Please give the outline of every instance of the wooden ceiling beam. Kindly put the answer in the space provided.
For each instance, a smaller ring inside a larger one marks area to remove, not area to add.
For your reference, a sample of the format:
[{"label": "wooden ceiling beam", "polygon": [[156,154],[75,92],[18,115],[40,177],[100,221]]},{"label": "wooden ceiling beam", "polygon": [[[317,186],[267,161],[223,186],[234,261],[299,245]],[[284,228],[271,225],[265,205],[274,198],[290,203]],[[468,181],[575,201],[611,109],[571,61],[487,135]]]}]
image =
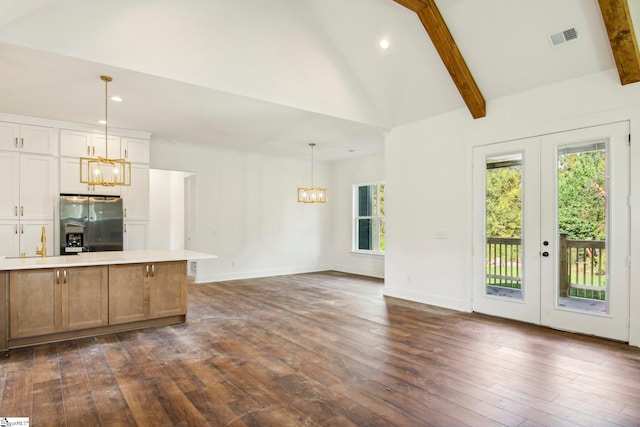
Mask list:
[{"label": "wooden ceiling beam", "polygon": [[435,0],[393,0],[405,7],[416,12],[425,29],[458,90],[474,119],[486,117],[486,103],[468,67],[435,3]]},{"label": "wooden ceiling beam", "polygon": [[640,81],[640,55],[632,21],[628,6],[627,0],[598,0],[604,23],[607,30],[609,40],[617,68],[620,80],[622,85],[633,83]]}]

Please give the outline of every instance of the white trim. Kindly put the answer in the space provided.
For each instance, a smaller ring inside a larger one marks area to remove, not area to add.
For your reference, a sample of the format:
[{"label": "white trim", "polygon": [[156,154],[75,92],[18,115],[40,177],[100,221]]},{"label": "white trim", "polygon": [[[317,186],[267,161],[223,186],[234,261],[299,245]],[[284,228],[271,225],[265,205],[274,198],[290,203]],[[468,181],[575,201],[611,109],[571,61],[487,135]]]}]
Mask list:
[{"label": "white trim", "polygon": [[471,312],[471,304],[463,299],[451,299],[433,295],[416,292],[385,286],[384,289],[384,295],[386,296],[398,298],[425,304],[446,308],[458,311]]},{"label": "white trim", "polygon": [[318,272],[331,270],[330,266],[326,265],[322,265],[318,266],[314,266],[294,268],[287,268],[247,271],[235,273],[215,274],[211,274],[207,275],[197,274],[195,278],[195,283],[199,284],[204,283],[216,282],[234,280],[258,278],[276,276],[277,276]]}]

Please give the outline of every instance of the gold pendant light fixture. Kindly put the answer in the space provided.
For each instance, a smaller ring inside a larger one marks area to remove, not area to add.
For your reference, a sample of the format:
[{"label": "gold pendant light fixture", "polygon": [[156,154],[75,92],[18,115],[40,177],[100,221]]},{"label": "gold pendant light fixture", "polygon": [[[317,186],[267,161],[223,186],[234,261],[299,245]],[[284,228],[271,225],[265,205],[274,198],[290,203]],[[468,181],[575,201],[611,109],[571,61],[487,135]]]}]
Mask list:
[{"label": "gold pendant light fixture", "polygon": [[131,186],[131,163],[121,159],[113,159],[108,157],[108,146],[109,142],[108,133],[108,83],[112,81],[112,77],[104,75],[99,78],[105,82],[105,129],[104,134],[105,142],[104,151],[105,157],[100,156],[96,157],[82,157],[80,160],[80,182],[90,185],[111,186]]},{"label": "gold pendant light fixture", "polygon": [[327,189],[319,187],[314,187],[313,180],[313,172],[314,160],[313,155],[314,151],[315,143],[308,143],[311,148],[311,186],[303,188],[298,188],[297,195],[298,193],[298,202],[307,203],[326,203],[327,197]]}]

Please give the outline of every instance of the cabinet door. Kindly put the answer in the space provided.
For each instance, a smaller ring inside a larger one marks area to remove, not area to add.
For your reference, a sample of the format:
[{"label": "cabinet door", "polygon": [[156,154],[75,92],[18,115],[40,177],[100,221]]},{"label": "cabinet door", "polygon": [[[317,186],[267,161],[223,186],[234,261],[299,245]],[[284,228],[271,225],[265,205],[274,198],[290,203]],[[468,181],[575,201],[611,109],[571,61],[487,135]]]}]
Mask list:
[{"label": "cabinet door", "polygon": [[103,326],[108,324],[108,266],[87,266],[83,267],[61,269],[57,271],[62,283],[62,329],[67,330],[75,330]]},{"label": "cabinet door", "polygon": [[47,252],[48,256],[54,256],[55,245],[53,221],[22,221],[19,226],[20,230],[19,236],[20,238],[20,254],[24,253],[27,256],[31,257],[38,256],[36,250],[42,249],[42,229],[45,228],[45,233]]},{"label": "cabinet door", "polygon": [[36,153],[54,155],[58,154],[58,143],[55,129],[50,127],[27,125],[20,125],[20,147],[21,151],[31,153]]},{"label": "cabinet door", "polygon": [[146,165],[133,164],[131,170],[131,186],[122,187],[123,211],[125,220],[148,220],[149,214],[149,167]]},{"label": "cabinet door", "polygon": [[147,250],[148,232],[148,221],[125,221],[123,225],[124,226],[123,245],[123,250]]},{"label": "cabinet door", "polygon": [[83,157],[91,157],[91,133],[86,132],[67,130],[60,130],[60,153],[62,156]]},{"label": "cabinet door", "polygon": [[7,310],[9,302],[9,291],[8,287],[9,279],[9,272],[0,272],[0,307],[3,307],[0,311],[0,353],[5,353],[8,349],[8,345],[7,341],[8,337],[8,329],[9,321],[8,310]]},{"label": "cabinet door", "polygon": [[10,301],[9,307],[10,313],[10,338],[16,338],[43,335],[58,332],[60,328],[61,310],[59,283],[55,283],[55,269],[39,269],[35,270],[19,270],[11,271],[9,287]]},{"label": "cabinet door", "polygon": [[19,207],[19,193],[20,189],[19,182],[19,154],[15,152],[0,151],[0,182],[2,182],[2,197],[0,197],[0,219],[17,219]]},{"label": "cabinet door", "polygon": [[186,314],[186,262],[180,261],[178,262],[171,262],[155,263],[151,265],[150,318],[155,318]]},{"label": "cabinet door", "polygon": [[15,257],[19,256],[19,245],[20,241],[19,236],[19,225],[17,220],[10,220],[8,221],[0,221],[0,256],[7,257]]},{"label": "cabinet door", "polygon": [[117,159],[120,158],[120,154],[121,149],[120,144],[120,137],[109,135],[107,143],[105,143],[105,138],[103,134],[92,134],[91,144],[92,146],[91,153],[91,157],[105,157],[113,159]]},{"label": "cabinet door", "polygon": [[53,219],[54,213],[55,199],[58,195],[57,175],[58,176],[57,160],[53,157],[25,154],[20,155],[20,219],[34,220]]},{"label": "cabinet door", "polygon": [[84,174],[82,179],[86,179],[87,170],[86,166],[81,173],[80,165],[81,163],[79,159],[75,158],[68,158],[62,157],[60,160],[60,193],[67,194],[84,194],[107,195],[120,195],[120,187],[116,186],[113,187],[89,185],[85,183],[80,183],[80,173]]},{"label": "cabinet door", "polygon": [[109,265],[109,324],[117,324],[143,320],[149,317],[149,285],[145,275],[145,264],[122,264],[122,265]]},{"label": "cabinet door", "polygon": [[[60,192],[66,194],[90,194],[90,186],[80,182],[80,176],[81,172],[80,167],[80,160],[77,158],[68,158],[62,157],[60,160]],[[83,173],[84,178],[86,175],[86,169]]]},{"label": "cabinet door", "polygon": [[122,137],[121,140],[121,158],[133,163],[140,163],[149,164],[149,140],[136,138]]},{"label": "cabinet door", "polygon": [[14,123],[4,122],[0,122],[0,149],[4,150],[19,151],[19,125]]}]

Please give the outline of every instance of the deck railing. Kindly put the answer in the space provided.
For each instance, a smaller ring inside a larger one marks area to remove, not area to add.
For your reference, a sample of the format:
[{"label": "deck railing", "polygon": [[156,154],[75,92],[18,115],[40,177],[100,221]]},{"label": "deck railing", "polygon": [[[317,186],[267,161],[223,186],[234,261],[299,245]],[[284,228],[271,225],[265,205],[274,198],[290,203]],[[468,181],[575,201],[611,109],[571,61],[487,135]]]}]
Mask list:
[{"label": "deck railing", "polygon": [[486,277],[487,285],[510,288],[521,289],[522,273],[522,252],[521,239],[517,238],[488,238],[486,251],[487,261],[487,268]]},{"label": "deck railing", "polygon": [[[568,240],[566,234],[561,234],[559,241],[559,286],[560,296],[568,296],[604,300],[606,289],[606,246],[605,241],[597,240]],[[522,247],[520,238],[488,238],[486,252],[486,285],[491,286],[520,289],[522,282]]]}]

